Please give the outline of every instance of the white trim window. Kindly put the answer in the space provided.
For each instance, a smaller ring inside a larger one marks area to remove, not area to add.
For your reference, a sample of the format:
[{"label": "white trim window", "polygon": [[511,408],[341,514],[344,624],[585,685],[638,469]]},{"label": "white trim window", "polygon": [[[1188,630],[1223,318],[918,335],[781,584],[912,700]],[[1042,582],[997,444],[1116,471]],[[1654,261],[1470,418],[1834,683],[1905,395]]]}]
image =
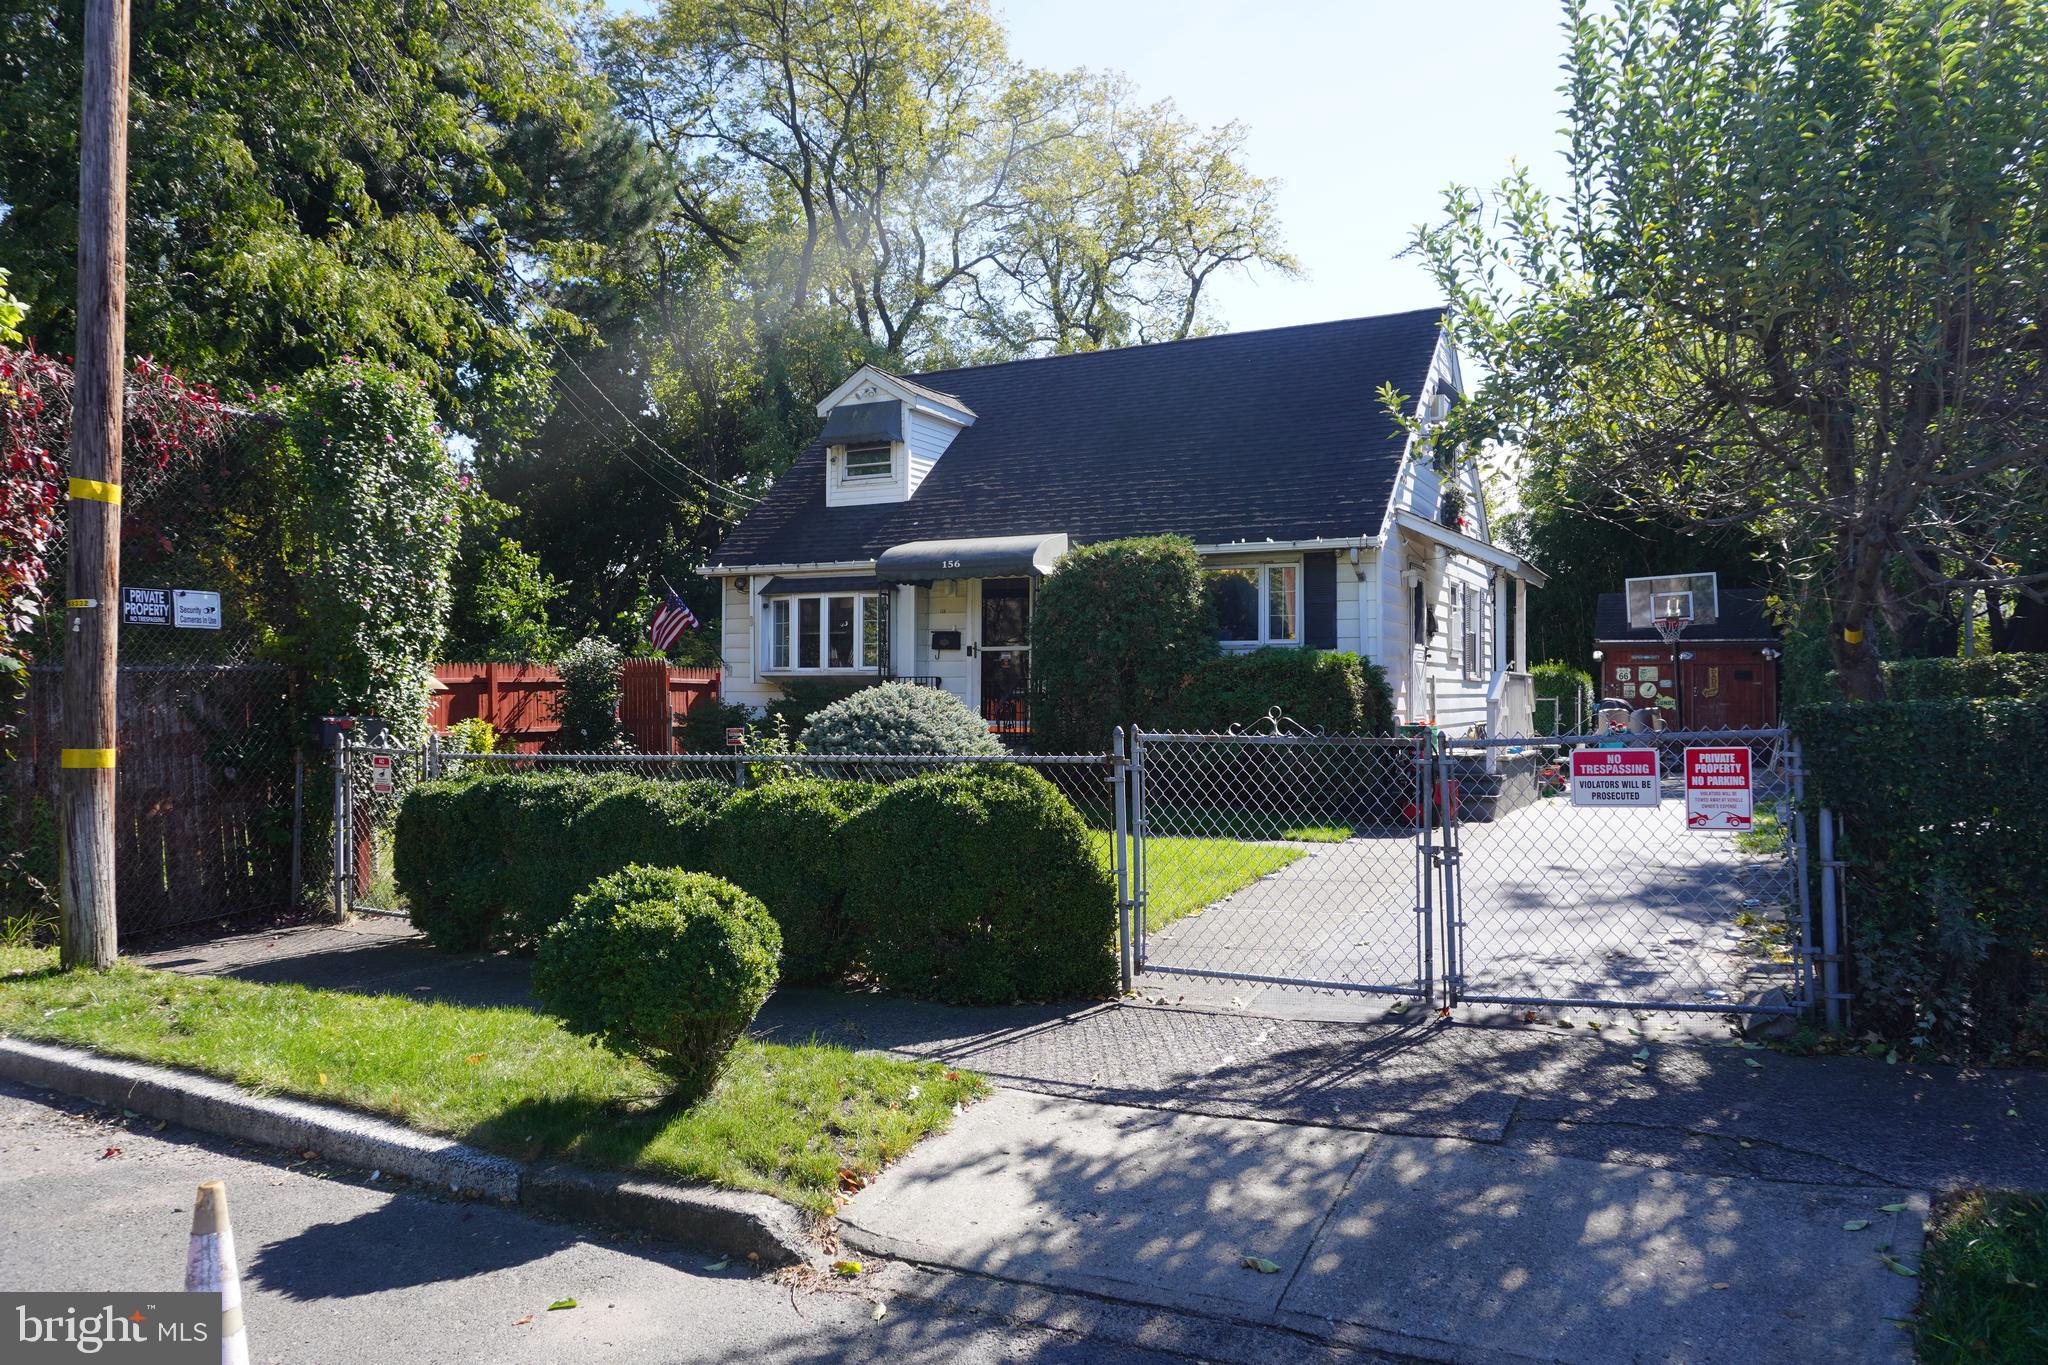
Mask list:
[{"label": "white trim window", "polygon": [[879,666],[880,614],[878,594],[778,595],[764,600],[762,666],[764,673],[840,673],[875,672]]},{"label": "white trim window", "polygon": [[1301,633],[1299,564],[1289,563],[1214,566],[1207,570],[1207,587],[1222,645],[1241,647],[1299,644]]},{"label": "white trim window", "polygon": [[1460,648],[1463,678],[1476,681],[1482,674],[1483,648],[1483,600],[1479,590],[1471,585],[1459,585],[1460,620]]},{"label": "white trim window", "polygon": [[844,448],[841,464],[841,479],[843,483],[862,484],[882,482],[894,477],[895,444],[885,442],[872,444],[851,445]]}]

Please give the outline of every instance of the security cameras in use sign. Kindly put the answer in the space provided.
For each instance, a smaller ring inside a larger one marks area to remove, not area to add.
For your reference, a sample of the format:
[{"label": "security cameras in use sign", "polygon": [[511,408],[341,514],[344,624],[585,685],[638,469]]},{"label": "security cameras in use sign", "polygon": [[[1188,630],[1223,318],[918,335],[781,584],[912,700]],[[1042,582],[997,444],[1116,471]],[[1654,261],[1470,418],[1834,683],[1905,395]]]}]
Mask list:
[{"label": "security cameras in use sign", "polygon": [[1657,807],[1661,795],[1658,753],[1653,749],[1641,748],[1580,749],[1571,753],[1570,793],[1573,806],[1618,808]]},{"label": "security cameras in use sign", "polygon": [[1685,752],[1686,828],[1697,831],[1747,831],[1753,828],[1753,799],[1752,752],[1745,746],[1688,747]]}]

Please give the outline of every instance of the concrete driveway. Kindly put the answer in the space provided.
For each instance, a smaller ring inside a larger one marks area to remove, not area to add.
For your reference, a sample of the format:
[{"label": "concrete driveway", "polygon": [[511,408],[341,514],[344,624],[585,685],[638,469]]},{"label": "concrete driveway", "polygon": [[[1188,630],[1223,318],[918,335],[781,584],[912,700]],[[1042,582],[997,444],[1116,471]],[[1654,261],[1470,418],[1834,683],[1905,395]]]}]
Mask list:
[{"label": "concrete driveway", "polygon": [[[1796,881],[1790,857],[1742,852],[1731,835],[1686,830],[1681,799],[1667,799],[1656,809],[1586,810],[1554,797],[1532,803],[1490,822],[1464,822],[1457,828],[1460,892],[1457,951],[1467,995],[1609,1000],[1648,1006],[1733,1004],[1772,985],[1795,985],[1789,948],[1796,937]],[[1146,967],[1148,979],[1215,971],[1265,979],[1407,989],[1432,966],[1441,974],[1445,960],[1441,884],[1433,879],[1424,897],[1414,836],[1384,835],[1299,846],[1306,856],[1148,937]],[[1161,844],[1149,857],[1155,879],[1175,850]]]}]

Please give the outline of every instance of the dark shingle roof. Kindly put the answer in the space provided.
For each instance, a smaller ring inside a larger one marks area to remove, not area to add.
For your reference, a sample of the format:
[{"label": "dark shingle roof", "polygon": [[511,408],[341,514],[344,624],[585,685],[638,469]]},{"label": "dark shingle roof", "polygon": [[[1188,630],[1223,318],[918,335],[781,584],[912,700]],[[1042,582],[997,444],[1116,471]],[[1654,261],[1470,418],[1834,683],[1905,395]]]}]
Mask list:
[{"label": "dark shingle roof", "polygon": [[[1688,627],[1680,639],[1687,642],[1726,641],[1778,642],[1781,634],[1766,615],[1766,592],[1754,589],[1721,589],[1718,593],[1718,620],[1714,625]],[[1648,642],[1662,643],[1655,629],[1629,627],[1625,593],[1603,593],[1596,603],[1595,643]]]},{"label": "dark shingle roof", "polygon": [[1435,350],[1441,313],[1429,310],[920,374],[912,382],[957,399],[976,413],[908,502],[827,509],[823,502],[824,450],[815,441],[718,548],[713,562],[734,565],[868,560],[892,545],[916,540],[1065,532],[1079,542],[1172,531],[1201,543],[1351,537],[1378,533],[1397,474],[1405,437],[1380,406],[1377,389],[1388,382],[1413,402],[1425,382]]}]

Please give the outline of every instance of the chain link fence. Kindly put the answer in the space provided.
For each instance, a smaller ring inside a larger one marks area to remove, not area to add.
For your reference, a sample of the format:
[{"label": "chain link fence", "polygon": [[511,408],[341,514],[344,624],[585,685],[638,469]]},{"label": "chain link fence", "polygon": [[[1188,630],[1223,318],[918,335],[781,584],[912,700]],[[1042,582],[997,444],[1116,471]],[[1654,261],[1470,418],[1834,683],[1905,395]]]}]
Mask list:
[{"label": "chain link fence", "polygon": [[422,780],[488,773],[529,774],[552,772],[629,775],[659,781],[716,781],[737,790],[795,776],[880,783],[898,782],[919,774],[994,763],[1025,767],[1045,778],[1063,794],[1085,821],[1107,859],[1115,857],[1116,763],[1105,755],[885,756],[738,753],[697,754],[599,753],[474,753],[445,748],[437,743],[421,748],[347,746],[331,794],[335,830],[332,893],[336,907],[356,913],[403,916],[408,910],[392,876],[393,830],[405,793]]},{"label": "chain link fence", "polygon": [[[328,777],[317,758],[308,761],[295,721],[295,679],[261,656],[259,610],[277,561],[265,482],[270,425],[257,417],[229,418],[220,439],[157,470],[132,469],[123,490],[121,600],[102,608],[119,612],[117,823],[118,931],[124,939],[229,916],[288,910],[325,881],[325,822],[307,823],[305,797]],[[62,632],[67,613],[52,606],[29,644],[33,659],[0,784],[0,811],[10,852],[0,879],[0,914],[23,928],[50,924],[56,913],[55,813],[63,718]],[[48,600],[61,606],[65,568],[61,548],[50,565]]]},{"label": "chain link fence", "polygon": [[1294,735],[1276,731],[1263,734],[1138,734],[1133,744],[1137,963],[1144,973],[1262,982],[1310,990],[1429,997],[1433,975],[1433,891],[1427,843],[1430,801],[1425,746],[1419,738]]}]

